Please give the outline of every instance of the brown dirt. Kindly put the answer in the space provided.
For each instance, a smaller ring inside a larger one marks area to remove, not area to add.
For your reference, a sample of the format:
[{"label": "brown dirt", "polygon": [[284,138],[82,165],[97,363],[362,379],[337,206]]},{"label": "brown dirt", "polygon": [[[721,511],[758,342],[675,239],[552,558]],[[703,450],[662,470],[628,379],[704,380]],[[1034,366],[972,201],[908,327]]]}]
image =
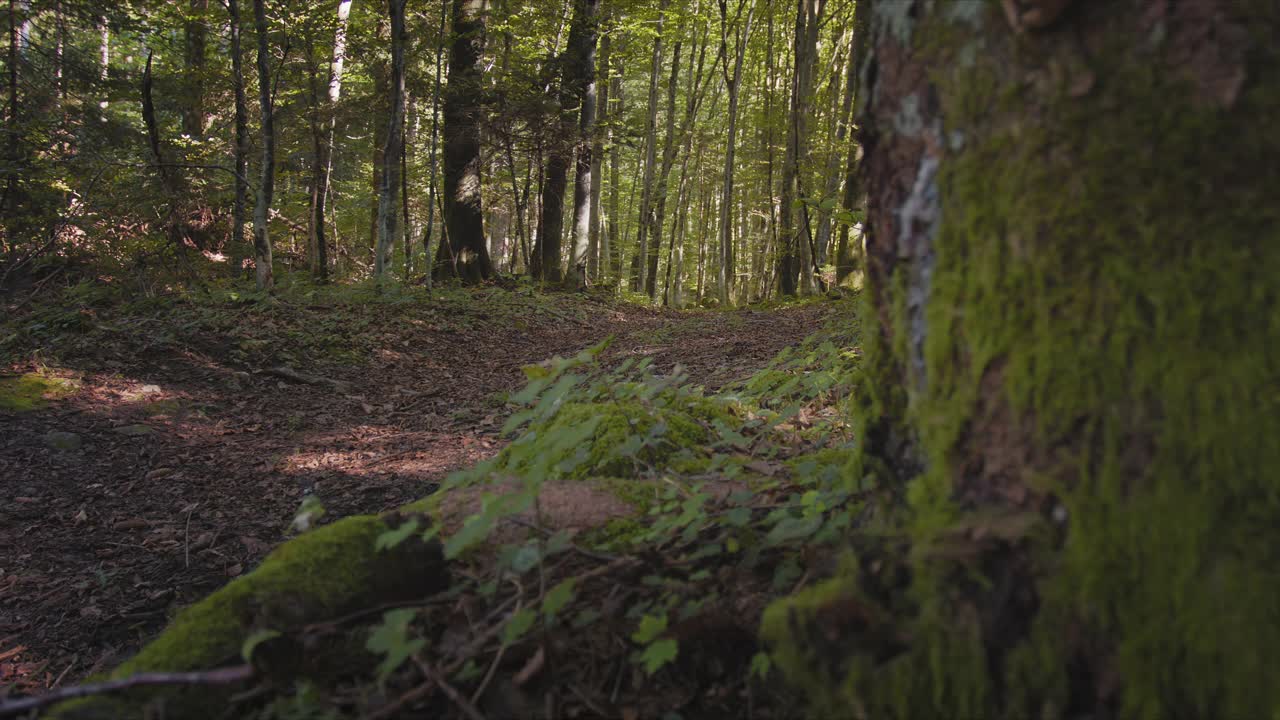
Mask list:
[{"label": "brown dirt", "polygon": [[[427,322],[406,335],[387,336],[364,366],[326,372],[326,377],[350,384],[341,390],[246,372],[225,359],[231,338],[209,337],[181,349],[116,352],[66,363],[82,383],[78,392],[43,409],[17,414],[0,411],[0,694],[37,692],[116,664],[158,631],[173,612],[250,569],[281,539],[305,492],[320,497],[330,518],[389,510],[434,491],[443,475],[492,455],[503,443],[497,433],[508,410],[495,395],[522,386],[521,366],[577,351],[609,335],[618,336],[607,357],[649,356],[662,372],[679,363],[697,383],[713,388],[753,373],[779,351],[815,330],[828,309],[820,304],[775,311],[681,313],[601,303],[584,313],[534,317],[520,330],[476,324],[470,329],[442,330]],[[44,438],[51,431],[77,433],[83,445],[76,451],[53,450]],[[0,374],[31,372],[35,366],[15,364]]]}]

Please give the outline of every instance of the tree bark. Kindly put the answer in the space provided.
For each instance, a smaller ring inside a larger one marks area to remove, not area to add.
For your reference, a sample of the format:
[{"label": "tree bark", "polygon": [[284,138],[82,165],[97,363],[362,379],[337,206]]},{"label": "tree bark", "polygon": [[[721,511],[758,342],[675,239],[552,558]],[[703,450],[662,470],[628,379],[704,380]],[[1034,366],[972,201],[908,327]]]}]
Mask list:
[{"label": "tree bark", "polygon": [[[227,0],[230,17],[230,36],[234,101],[234,133],[233,160],[235,176],[232,230],[230,243],[232,260],[238,259],[245,246],[245,230],[248,199],[248,185],[247,181],[249,145],[248,113],[243,66],[242,32],[243,28],[239,0]],[[232,267],[232,272],[239,274],[240,268]]]},{"label": "tree bark", "polygon": [[644,142],[644,155],[639,218],[637,225],[637,250],[632,262],[631,289],[638,292],[645,288],[647,264],[645,260],[649,253],[649,231],[652,221],[652,194],[657,162],[657,122],[660,81],[663,63],[663,36],[668,0],[660,0],[659,11],[652,54]]},{"label": "tree bark", "polygon": [[401,181],[401,161],[405,107],[405,0],[389,0],[390,27],[392,55],[390,73],[389,121],[383,155],[383,167],[378,205],[378,233],[375,248],[374,276],[381,279],[391,261],[397,235],[399,214],[397,204]]},{"label": "tree bark", "polygon": [[[615,129],[617,122],[614,118],[621,118],[625,111],[622,77],[622,68],[611,69],[609,99],[615,105],[609,112],[610,122],[608,126],[608,149],[610,168],[608,224],[605,233],[607,249],[608,274],[617,281],[621,278],[623,246],[621,235],[621,224],[622,218],[620,201],[621,191],[620,152]],[[620,59],[614,57],[611,62],[620,66]]]},{"label": "tree bark", "polygon": [[[722,210],[719,229],[720,259],[718,290],[721,305],[726,306],[731,303],[734,275],[734,262],[731,209],[733,202],[733,196],[739,97],[743,65],[756,9],[755,0],[739,0],[738,17],[742,14],[744,4],[751,1],[742,27],[733,29],[736,41],[732,78],[725,72],[728,97],[728,123],[721,203]],[[728,63],[727,37],[729,33],[726,3],[720,5],[721,17],[721,54]]]},{"label": "tree bark", "polygon": [[480,98],[484,89],[481,63],[486,37],[487,0],[452,0],[453,33],[446,91],[443,106],[443,133],[445,216],[446,234],[436,258],[436,273],[439,278],[457,278],[469,283],[477,283],[492,276],[492,267],[484,235],[481,178],[480,136],[483,108]]},{"label": "tree bark", "polygon": [[566,71],[571,74],[573,99],[578,103],[579,111],[573,208],[573,222],[566,284],[575,289],[586,285],[593,219],[593,198],[598,199],[595,188],[598,179],[594,140],[597,104],[596,56],[598,29],[598,7],[600,0],[575,0],[574,27],[570,33]]},{"label": "tree bark", "polygon": [[208,116],[204,102],[205,74],[207,39],[207,22],[208,0],[189,0],[188,14],[184,23],[184,94],[182,112],[183,133],[195,141],[203,140],[207,125]]},{"label": "tree bark", "polygon": [[253,7],[257,40],[257,69],[259,84],[259,102],[261,114],[262,158],[259,184],[254,214],[254,243],[257,286],[259,290],[270,290],[274,284],[272,250],[269,233],[270,212],[274,190],[275,138],[269,44],[269,30],[266,17],[265,0],[253,0]]},{"label": "tree bark", "polygon": [[[857,171],[861,155],[861,147],[855,134],[847,131],[852,122],[852,100],[856,98],[859,68],[866,59],[870,29],[870,0],[856,0],[854,11],[854,36],[848,72],[848,88],[845,100],[844,116],[846,120],[845,133],[841,134],[841,139],[847,138],[848,143],[842,204],[846,212],[853,214],[864,206],[861,180]],[[837,285],[847,279],[857,268],[857,258],[859,254],[850,244],[853,218],[841,224],[839,232],[836,251],[836,279]]]},{"label": "tree bark", "polygon": [[802,168],[807,167],[809,146],[809,117],[812,100],[813,73],[821,19],[827,0],[797,0],[793,52],[793,69],[790,106],[783,172],[780,218],[781,242],[779,266],[779,288],[782,295],[791,296],[800,291],[808,292],[812,285],[812,271],[806,208],[796,206],[805,200],[801,180]]},{"label": "tree bark", "polygon": [[607,269],[607,259],[610,249],[609,239],[604,232],[602,199],[603,175],[603,163],[606,147],[606,132],[602,132],[601,126],[607,127],[610,121],[609,112],[611,81],[610,74],[612,49],[610,36],[606,33],[599,41],[600,67],[604,71],[597,74],[596,80],[599,90],[597,94],[595,126],[592,133],[591,170],[593,179],[590,198],[590,221],[587,275],[594,280],[600,276],[602,264]]},{"label": "tree bark", "polygon": [[762,626],[778,666],[827,712],[886,718],[1030,717],[1265,718],[1280,709],[1280,687],[1271,681],[1280,658],[1274,589],[1280,581],[1280,503],[1275,474],[1280,458],[1280,353],[1275,352],[1280,305],[1280,215],[1272,199],[1280,181],[1280,138],[1266,120],[1280,113],[1280,9],[1273,2],[1129,0],[1046,4],[874,2],[873,39],[859,122],[869,200],[862,372],[857,423],[864,448],[848,469],[848,481],[882,500],[858,516],[873,519],[874,533],[850,536],[851,558],[834,577],[768,610]]},{"label": "tree bark", "polygon": [[[435,220],[435,210],[437,202],[437,186],[439,119],[441,103],[441,87],[443,76],[443,58],[447,20],[449,16],[450,0],[441,0],[440,15],[436,44],[435,69],[432,98],[432,111],[428,189],[429,194],[426,224],[423,241],[424,257],[426,262],[430,264],[432,260],[431,244]],[[426,275],[429,282],[433,272],[430,268]]]},{"label": "tree bark", "polygon": [[329,68],[326,101],[321,119],[324,127],[324,136],[316,149],[315,170],[313,185],[314,201],[311,221],[313,256],[312,273],[322,281],[328,277],[328,241],[325,233],[326,221],[325,214],[331,182],[332,169],[336,130],[336,107],[341,95],[341,88],[346,58],[347,32],[352,0],[339,0],[332,52]]}]

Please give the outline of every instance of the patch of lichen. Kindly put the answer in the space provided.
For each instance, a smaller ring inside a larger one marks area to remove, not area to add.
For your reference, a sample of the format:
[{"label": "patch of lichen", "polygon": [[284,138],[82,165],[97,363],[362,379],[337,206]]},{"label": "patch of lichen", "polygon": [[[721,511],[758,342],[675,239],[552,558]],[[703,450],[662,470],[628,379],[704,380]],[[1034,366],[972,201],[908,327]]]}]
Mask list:
[{"label": "patch of lichen", "polygon": [[25,412],[45,407],[49,402],[74,394],[79,387],[79,383],[70,379],[39,373],[28,373],[20,376],[0,378],[0,410],[12,412]]},{"label": "patch of lichen", "polygon": [[[1081,98],[1068,91],[1072,73],[1013,78],[997,53],[984,54],[969,68],[941,57],[931,65],[947,128],[961,141],[944,156],[939,184],[943,210],[926,310],[925,381],[892,398],[903,377],[875,372],[911,366],[902,271],[885,288],[895,308],[888,344],[868,342],[868,369],[881,394],[864,400],[872,422],[902,407],[928,468],[911,482],[909,531],[915,548],[928,548],[969,512],[963,493],[975,481],[972,459],[990,453],[991,399],[1008,407],[1004,423],[1039,466],[1018,468],[1016,482],[1059,501],[1066,529],[1063,544],[1041,541],[1023,551],[1035,558],[1039,607],[1026,632],[1008,648],[983,647],[976,620],[954,598],[955,572],[927,570],[918,556],[912,587],[918,610],[899,621],[912,640],[908,653],[877,666],[849,647],[842,683],[822,680],[820,659],[804,653],[804,613],[817,602],[806,595],[777,605],[765,627],[779,665],[821,703],[887,717],[1060,717],[1072,703],[1112,703],[1123,717],[1274,717],[1280,710],[1280,689],[1268,678],[1280,662],[1279,539],[1273,529],[1280,514],[1280,284],[1280,209],[1272,196],[1280,181],[1280,138],[1258,119],[1280,114],[1280,57],[1272,44],[1255,42],[1244,88],[1230,107],[1196,96],[1189,79],[1169,69],[1161,52],[1135,53],[1131,27],[1121,23],[1091,62],[1097,85]],[[1265,3],[1238,5],[1256,38],[1280,27],[1280,14]],[[1076,697],[1063,675],[1082,662],[1089,668],[1101,698]],[[1035,37],[1011,49],[1020,68],[1035,64]],[[864,470],[887,469],[864,457]],[[1009,30],[991,26],[988,39]]]},{"label": "patch of lichen", "polygon": [[[386,521],[373,515],[347,518],[295,538],[274,550],[256,570],[231,582],[199,602],[181,611],[164,631],[136,655],[109,674],[111,678],[124,678],[141,672],[202,670],[236,662],[245,637],[260,629],[288,630],[374,604],[418,597],[444,585],[443,564],[438,551],[418,542],[403,543],[393,550],[375,551],[376,538],[390,528]],[[163,700],[167,713],[180,718],[215,717],[225,709],[217,700],[234,691],[223,688],[178,689],[137,691],[115,700],[98,698],[67,703],[55,710],[54,718],[136,717],[140,705]]]}]

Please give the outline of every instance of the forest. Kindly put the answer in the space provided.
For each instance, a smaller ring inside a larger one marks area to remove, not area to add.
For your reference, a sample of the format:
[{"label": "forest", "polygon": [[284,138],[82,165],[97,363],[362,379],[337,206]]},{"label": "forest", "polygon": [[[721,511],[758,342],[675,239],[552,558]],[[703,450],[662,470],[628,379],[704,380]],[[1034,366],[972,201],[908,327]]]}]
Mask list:
[{"label": "forest", "polygon": [[754,718],[1139,720],[1280,718],[1280,417],[1280,138],[1280,6],[1273,0],[243,0],[5,0],[0,180],[0,719]]}]

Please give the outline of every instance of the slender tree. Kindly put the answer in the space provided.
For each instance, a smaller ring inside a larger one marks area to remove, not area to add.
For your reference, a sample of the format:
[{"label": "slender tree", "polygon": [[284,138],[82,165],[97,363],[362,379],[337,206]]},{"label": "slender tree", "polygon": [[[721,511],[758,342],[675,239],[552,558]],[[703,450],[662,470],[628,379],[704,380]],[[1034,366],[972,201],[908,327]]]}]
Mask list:
[{"label": "slender tree", "polygon": [[[439,133],[439,113],[441,101],[441,87],[443,75],[443,59],[445,44],[447,21],[449,17],[450,0],[441,0],[440,17],[436,42],[435,67],[432,96],[431,136],[429,153],[428,202],[426,223],[423,240],[424,256],[429,264],[432,257],[431,249],[437,199],[438,143]],[[429,282],[433,273],[428,271],[427,276]]]},{"label": "slender tree", "polygon": [[659,108],[659,92],[663,63],[663,38],[668,0],[660,0],[656,29],[651,58],[644,142],[643,167],[640,204],[640,216],[637,225],[637,236],[636,253],[632,259],[631,289],[638,292],[645,288],[647,264],[645,260],[649,253],[649,231],[652,225],[653,186],[657,168],[657,120]]},{"label": "slender tree", "polygon": [[316,147],[313,180],[313,202],[311,220],[312,246],[314,250],[312,271],[315,276],[322,280],[328,277],[329,262],[325,215],[331,182],[337,121],[336,107],[340,98],[347,52],[347,36],[352,0],[339,0],[337,10],[332,51],[329,67],[325,107],[320,119],[323,123],[323,135]]},{"label": "slender tree", "polygon": [[378,231],[375,256],[374,276],[381,277],[390,261],[395,243],[399,213],[397,206],[397,194],[400,190],[403,132],[405,109],[405,10],[406,0],[389,0],[392,54],[390,74],[389,122],[383,156],[383,168],[378,207]]},{"label": "slender tree", "polygon": [[275,136],[269,41],[269,28],[266,15],[265,0],[253,0],[253,6],[257,44],[257,66],[261,120],[262,161],[254,217],[254,241],[257,287],[261,290],[270,290],[274,283],[272,249],[269,232],[269,225],[275,178]]},{"label": "slender tree", "polygon": [[861,150],[855,134],[848,131],[852,121],[852,101],[856,95],[858,68],[865,59],[870,31],[870,0],[857,0],[854,11],[854,37],[848,71],[848,89],[845,100],[843,134],[836,139],[843,141],[848,136],[842,205],[850,217],[839,229],[836,251],[836,278],[838,283],[844,281],[856,268],[856,258],[858,254],[850,244],[850,238],[853,214],[862,207],[862,196],[860,179],[857,172]]},{"label": "slender tree", "polygon": [[[231,242],[234,260],[242,252],[245,245],[245,231],[248,196],[248,163],[249,145],[248,112],[243,65],[242,32],[243,26],[240,9],[239,0],[228,0],[230,43],[234,100],[234,125],[233,158],[235,177]],[[239,268],[233,267],[233,272],[239,272]]]},{"label": "slender tree", "polygon": [[[725,78],[728,95],[728,123],[721,203],[722,210],[719,230],[720,256],[718,292],[721,305],[727,305],[731,302],[734,278],[734,259],[730,208],[733,204],[734,175],[736,163],[736,143],[739,108],[739,90],[741,85],[743,66],[756,8],[756,0],[739,0],[735,21],[741,17],[745,5],[747,14],[740,27],[734,27],[735,45],[732,76],[725,70]],[[727,39],[729,32],[727,1],[721,0],[719,5],[721,20],[721,54],[727,66],[729,55],[727,48]]]}]

